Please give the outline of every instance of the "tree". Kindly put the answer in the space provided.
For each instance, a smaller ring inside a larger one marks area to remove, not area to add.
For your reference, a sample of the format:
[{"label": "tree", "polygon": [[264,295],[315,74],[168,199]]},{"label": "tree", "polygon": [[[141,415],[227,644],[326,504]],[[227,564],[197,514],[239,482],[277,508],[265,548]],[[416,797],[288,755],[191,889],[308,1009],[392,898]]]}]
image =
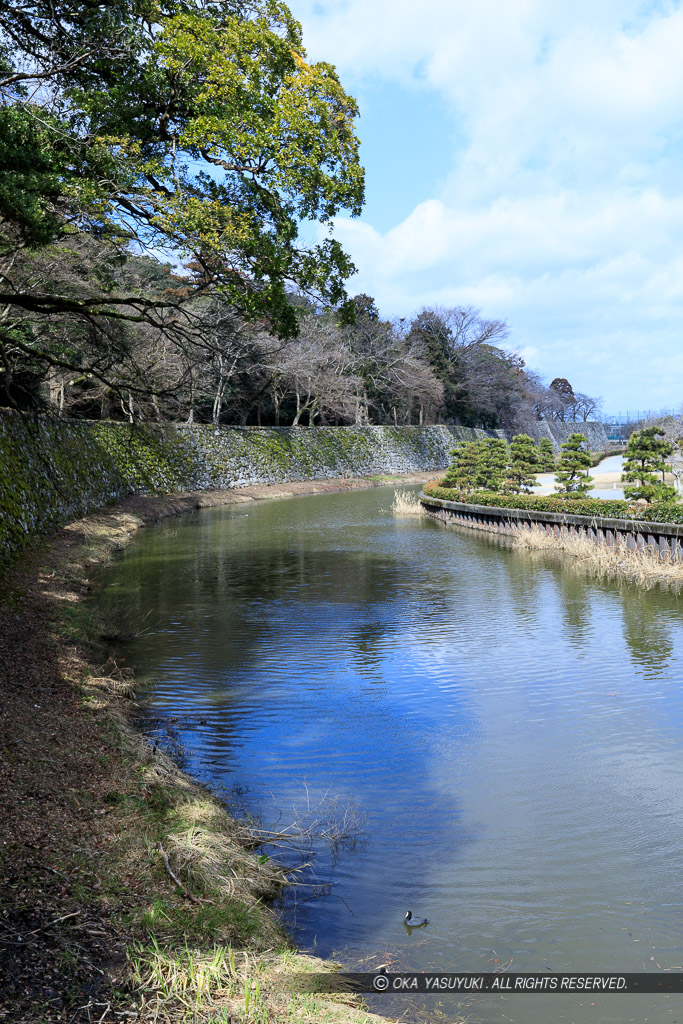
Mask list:
[{"label": "tree", "polygon": [[572,386],[566,378],[555,378],[551,383],[549,387],[550,392],[554,395],[555,401],[551,416],[553,418],[563,421],[574,418],[576,399]]},{"label": "tree", "polygon": [[[107,5],[78,0],[6,0],[0,4],[0,280],[0,365],[6,375],[36,366],[67,372],[93,372],[105,387],[122,388],[115,371],[121,360],[108,354],[105,335],[117,332],[128,347],[136,324],[184,338],[197,326],[191,298],[217,291],[246,319],[268,321],[280,337],[297,334],[297,312],[287,298],[290,283],[331,303],[344,301],[344,281],[355,268],[333,237],[309,247],[301,242],[301,225],[314,220],[327,226],[341,209],[358,215],[363,201],[363,176],[353,124],[358,110],[328,63],[307,63],[299,25],[281,0],[115,0]],[[126,259],[132,251],[162,253],[169,262],[193,267],[176,293],[151,296],[113,285],[104,275],[81,275],[79,283],[51,284],[50,271],[83,233],[107,250],[109,263]],[[39,329],[47,318],[64,320],[77,334],[100,333],[95,353],[67,339],[54,347]],[[122,386],[131,392],[144,388],[129,374]]]},{"label": "tree", "polygon": [[651,426],[634,432],[629,439],[624,458],[622,477],[622,481],[638,486],[624,486],[625,497],[633,499],[656,500],[665,500],[676,497],[676,490],[665,483],[665,474],[670,468],[666,460],[674,451],[673,445],[665,439],[665,432],[660,426]]},{"label": "tree", "polygon": [[556,464],[554,448],[551,440],[546,437],[541,437],[538,444],[540,468],[541,472],[554,472]]},{"label": "tree", "polygon": [[561,456],[556,470],[557,484],[555,490],[561,493],[583,495],[592,488],[592,480],[587,471],[591,464],[591,458],[586,449],[587,441],[585,435],[578,433],[571,433],[566,442],[561,445]]},{"label": "tree", "polygon": [[563,422],[567,420],[574,420],[576,413],[576,398],[571,385],[565,378],[555,378],[550,385],[549,390],[555,393],[557,401],[553,417]]},{"label": "tree", "polygon": [[581,417],[584,422],[588,421],[591,417],[595,418],[600,412],[602,402],[602,398],[594,398],[581,393],[575,393],[574,414],[575,418]]},{"label": "tree", "polygon": [[683,424],[680,410],[677,416],[669,415],[652,421],[645,425],[661,427],[664,439],[672,444],[673,450],[669,460],[671,474],[674,476],[675,488],[679,495],[683,494]]},{"label": "tree", "polygon": [[504,353],[491,343],[508,336],[509,329],[505,321],[485,320],[479,311],[469,306],[449,309],[424,309],[413,319],[408,336],[420,341],[431,368],[443,387],[443,416],[446,422],[490,426],[498,423],[484,422],[483,409],[477,403],[477,385],[473,388],[469,378],[479,356],[488,349],[488,358],[493,363],[496,358],[506,358]]},{"label": "tree", "polygon": [[526,434],[518,434],[513,437],[510,446],[510,458],[507,471],[506,489],[517,493],[521,491],[527,492],[537,484],[536,475],[538,464],[538,449],[532,437]]},{"label": "tree", "polygon": [[490,492],[497,492],[501,490],[506,479],[509,456],[508,444],[503,440],[495,438],[487,438],[478,442],[481,454],[476,480],[477,487]]},{"label": "tree", "polygon": [[458,443],[451,452],[453,459],[443,481],[444,486],[453,488],[464,493],[471,492],[477,488],[482,469],[482,461],[483,451],[479,441],[469,442],[462,441]]}]

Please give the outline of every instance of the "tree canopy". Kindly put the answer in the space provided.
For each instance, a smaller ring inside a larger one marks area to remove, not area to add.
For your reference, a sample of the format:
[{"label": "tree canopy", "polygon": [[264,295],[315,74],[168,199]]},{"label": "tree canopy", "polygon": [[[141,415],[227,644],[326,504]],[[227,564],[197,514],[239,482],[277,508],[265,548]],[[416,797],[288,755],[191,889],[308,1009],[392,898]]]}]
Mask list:
[{"label": "tree canopy", "polygon": [[[281,338],[297,333],[297,311],[286,295],[293,287],[335,304],[345,300],[344,281],[355,268],[333,237],[305,245],[306,223],[328,224],[340,209],[359,214],[363,200],[363,177],[354,125],[357,109],[330,64],[307,62],[299,25],[280,0],[131,0],[102,4],[87,0],[0,0],[0,302],[5,311],[1,336],[6,373],[20,351],[27,360],[45,360],[77,370],[87,362],[78,343],[50,349],[36,338],[35,323],[42,316],[79,318],[107,334],[118,324],[146,323],[157,329],[189,329],[188,299],[215,292],[248,319],[263,318]],[[183,273],[175,288],[152,296],[113,279],[108,269],[134,252],[160,257]],[[74,267],[93,255],[83,235],[98,245],[100,272],[74,280]],[[59,262],[70,266],[55,278],[47,271]],[[106,359],[94,368],[103,375]]]}]

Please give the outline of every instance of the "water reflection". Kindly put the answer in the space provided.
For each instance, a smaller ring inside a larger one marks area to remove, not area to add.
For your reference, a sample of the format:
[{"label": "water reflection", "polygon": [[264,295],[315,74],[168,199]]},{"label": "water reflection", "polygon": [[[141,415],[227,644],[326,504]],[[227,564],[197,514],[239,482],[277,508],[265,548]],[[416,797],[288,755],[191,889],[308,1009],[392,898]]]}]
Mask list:
[{"label": "water reflection", "polygon": [[623,600],[623,620],[624,638],[634,666],[643,670],[644,678],[657,678],[668,668],[674,653],[674,629],[678,627],[678,621],[671,622],[654,594],[651,602],[643,602],[636,593],[631,593]]},{"label": "water reflection", "polygon": [[[251,506],[248,516],[234,509],[206,511],[192,523],[150,529],[109,574],[101,599],[121,612],[123,633],[144,621],[144,633],[124,653],[148,679],[154,714],[171,723],[188,752],[189,767],[215,786],[246,788],[243,802],[268,824],[308,797],[353,802],[369,821],[365,842],[337,857],[322,845],[315,849],[316,876],[335,882],[328,896],[286,910],[300,943],[353,958],[384,951],[413,966],[485,970],[494,956],[518,969],[643,970],[653,955],[663,967],[682,963],[683,932],[679,889],[683,844],[683,705],[680,663],[681,621],[677,597],[573,574],[552,559],[534,558],[475,534],[445,528],[432,521],[398,522],[380,511],[391,503],[384,492],[365,492]],[[629,1010],[612,996],[597,1009],[579,999],[544,996],[478,1003],[467,1011],[490,1021],[628,1020]],[[401,924],[408,908],[432,922],[420,935],[407,935]],[[649,1021],[671,1020],[670,1005],[659,997],[646,1005]]]}]

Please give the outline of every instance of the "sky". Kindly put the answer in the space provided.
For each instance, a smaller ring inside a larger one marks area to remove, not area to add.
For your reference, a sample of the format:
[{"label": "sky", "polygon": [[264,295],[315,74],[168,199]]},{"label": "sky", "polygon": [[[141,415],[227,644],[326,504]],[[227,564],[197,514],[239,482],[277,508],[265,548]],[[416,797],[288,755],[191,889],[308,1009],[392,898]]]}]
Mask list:
[{"label": "sky", "polygon": [[338,217],[333,230],[359,268],[348,291],[372,294],[385,317],[409,317],[423,307],[474,305],[488,318],[507,320],[511,331],[508,343],[548,380],[567,376],[575,390],[602,397],[605,412],[681,407],[683,394],[683,8],[678,0],[420,0],[289,0],[290,9],[301,22],[309,58],[335,64],[345,89],[359,100],[361,155],[366,171],[366,205],[361,218]]}]

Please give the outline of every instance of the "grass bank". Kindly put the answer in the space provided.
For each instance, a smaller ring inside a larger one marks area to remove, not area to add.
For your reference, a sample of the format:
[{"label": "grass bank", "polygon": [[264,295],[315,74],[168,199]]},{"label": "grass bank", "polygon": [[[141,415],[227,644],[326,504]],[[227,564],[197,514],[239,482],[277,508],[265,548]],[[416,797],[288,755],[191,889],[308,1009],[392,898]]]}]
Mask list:
[{"label": "grass bank", "polygon": [[257,851],[252,840],[207,790],[181,772],[164,753],[153,748],[132,726],[136,704],[133,670],[108,658],[102,639],[108,624],[98,621],[86,600],[93,572],[145,524],[198,507],[308,492],[357,488],[392,482],[423,482],[427,473],[412,477],[339,480],[248,488],[241,491],[132,499],[73,523],[31,548],[5,578],[0,609],[0,798],[4,810],[0,865],[5,882],[0,902],[0,1018],[30,1024],[182,1021],[365,1024],[381,1021],[349,997],[288,995],[278,983],[282,974],[329,970],[334,967],[292,950],[268,904],[287,880],[283,871]]}]

